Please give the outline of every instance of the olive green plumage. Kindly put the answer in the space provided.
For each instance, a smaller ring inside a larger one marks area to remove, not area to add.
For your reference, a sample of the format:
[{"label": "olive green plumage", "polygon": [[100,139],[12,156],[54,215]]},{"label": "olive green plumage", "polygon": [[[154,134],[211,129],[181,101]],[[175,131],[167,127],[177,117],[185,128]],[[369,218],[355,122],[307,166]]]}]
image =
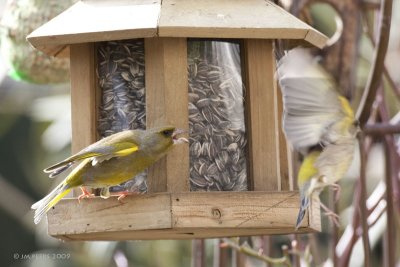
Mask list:
[{"label": "olive green plumage", "polygon": [[102,193],[103,197],[109,197],[108,187],[117,185],[129,180],[163,157],[172,147],[176,143],[186,142],[186,138],[177,138],[177,135],[183,132],[172,126],[164,126],[146,130],[129,130],[117,133],[100,140],[61,162],[47,168],[43,171],[53,177],[61,173],[76,163],[78,164],[64,180],[51,192],[41,200],[31,206],[36,210],[34,219],[35,223],[39,222],[47,211],[52,207],[73,188],[81,186],[85,186],[95,188],[103,188]]}]

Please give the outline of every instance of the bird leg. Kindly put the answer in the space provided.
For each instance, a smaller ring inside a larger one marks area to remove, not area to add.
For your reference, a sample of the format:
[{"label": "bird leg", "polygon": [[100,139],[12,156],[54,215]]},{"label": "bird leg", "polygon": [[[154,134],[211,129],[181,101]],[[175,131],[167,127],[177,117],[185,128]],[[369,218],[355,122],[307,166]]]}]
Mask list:
[{"label": "bird leg", "polygon": [[328,217],[331,222],[335,224],[335,226],[339,227],[340,225],[339,218],[340,220],[339,215],[338,215],[321,202],[320,203],[320,207],[325,211],[324,214]]},{"label": "bird leg", "polygon": [[89,198],[94,197],[94,194],[91,193],[87,191],[88,190],[84,187],[80,187],[80,188],[82,192],[82,194],[78,196],[78,202],[79,202],[84,198]]},{"label": "bird leg", "polygon": [[109,187],[103,187],[102,189],[101,187],[100,196],[101,198],[106,199],[110,197],[110,194]]},{"label": "bird leg", "polygon": [[335,193],[334,199],[335,203],[339,201],[341,194],[341,186],[339,184],[333,183],[334,184],[329,184],[329,185],[333,190]]},{"label": "bird leg", "polygon": [[134,192],[130,192],[126,190],[126,191],[119,192],[118,195],[117,193],[118,198],[117,200],[122,203],[124,202],[122,201],[126,196],[131,195],[136,193]]}]

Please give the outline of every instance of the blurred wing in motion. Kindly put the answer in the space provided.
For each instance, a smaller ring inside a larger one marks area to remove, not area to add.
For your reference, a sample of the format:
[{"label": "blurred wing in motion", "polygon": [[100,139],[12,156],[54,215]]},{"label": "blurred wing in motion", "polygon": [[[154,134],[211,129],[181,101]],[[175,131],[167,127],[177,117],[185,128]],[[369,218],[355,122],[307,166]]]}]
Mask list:
[{"label": "blurred wing in motion", "polygon": [[316,61],[311,55],[307,49],[297,48],[290,51],[278,62],[277,73],[277,77],[282,91],[284,108],[283,122],[283,126],[286,137],[295,149],[299,149],[309,147],[317,144],[334,143],[343,135],[347,135],[344,123],[348,123],[352,124],[354,121],[354,115],[347,100],[338,94],[335,83],[331,77]]}]

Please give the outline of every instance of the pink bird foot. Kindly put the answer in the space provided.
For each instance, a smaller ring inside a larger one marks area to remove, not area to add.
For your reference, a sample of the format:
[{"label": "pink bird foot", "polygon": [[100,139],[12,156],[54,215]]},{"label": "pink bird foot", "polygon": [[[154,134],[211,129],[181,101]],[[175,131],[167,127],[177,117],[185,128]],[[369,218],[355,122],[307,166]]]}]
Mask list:
[{"label": "pink bird foot", "polygon": [[85,198],[90,198],[96,196],[88,191],[87,190],[85,187],[80,187],[80,188],[82,192],[82,194],[78,196],[78,202],[80,203],[81,200]]}]

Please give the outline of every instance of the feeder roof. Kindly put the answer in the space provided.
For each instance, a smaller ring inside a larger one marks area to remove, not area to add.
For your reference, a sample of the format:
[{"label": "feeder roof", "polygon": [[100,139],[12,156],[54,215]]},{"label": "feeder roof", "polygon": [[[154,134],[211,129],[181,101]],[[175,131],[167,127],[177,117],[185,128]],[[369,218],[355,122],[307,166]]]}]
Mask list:
[{"label": "feeder roof", "polygon": [[214,38],[250,38],[273,39],[287,39],[304,40],[317,47],[323,47],[326,43],[327,37],[273,3],[265,0],[125,0],[82,0],[71,7],[30,34],[26,39],[36,48],[47,54],[54,55],[66,55],[68,44],[94,42],[125,39],[153,37],[191,37]]}]

